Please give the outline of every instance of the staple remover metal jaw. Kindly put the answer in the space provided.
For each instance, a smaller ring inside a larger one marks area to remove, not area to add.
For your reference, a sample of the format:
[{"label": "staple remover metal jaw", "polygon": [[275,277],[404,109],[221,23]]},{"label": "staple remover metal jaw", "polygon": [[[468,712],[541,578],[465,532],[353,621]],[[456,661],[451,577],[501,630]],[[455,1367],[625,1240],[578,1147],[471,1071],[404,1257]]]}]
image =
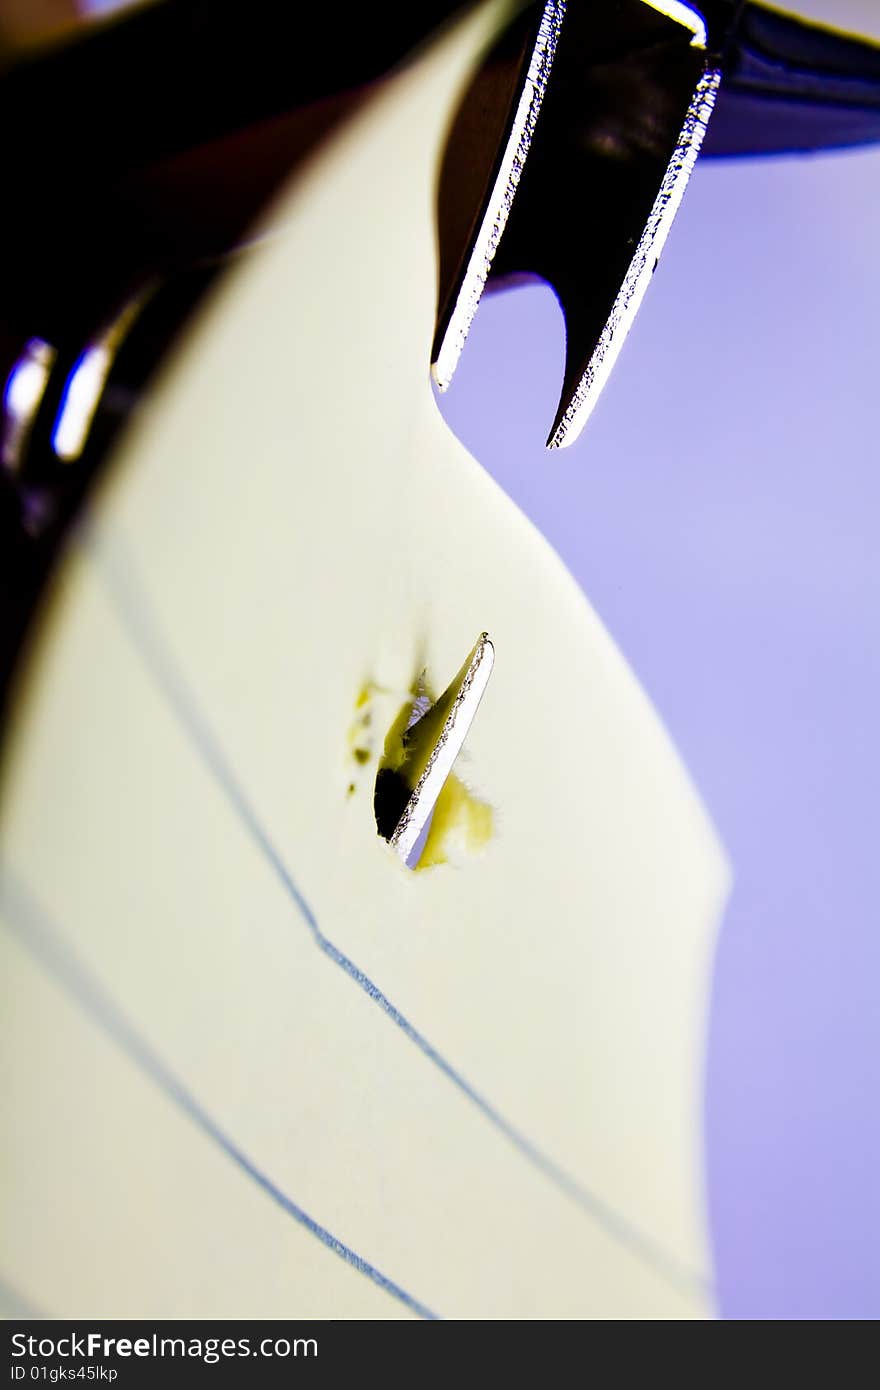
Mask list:
[{"label": "staple remover metal jaw", "polygon": [[533,276],[550,283],[560,301],[566,324],[566,360],[560,397],[547,442],[550,448],[569,445],[583,429],[614,364],[648,286],[698,154],[748,154],[824,148],[880,140],[880,48],[740,0],[712,0],[694,5],[677,0],[622,0],[612,6],[549,0],[521,12],[486,59],[456,113],[441,174],[438,207],[441,256],[433,374],[441,391],[450,384],[482,291]]},{"label": "staple remover metal jaw", "polygon": [[[124,421],[137,407],[159,363],[232,255],[248,249],[255,219],[296,167],[429,34],[458,7],[458,0],[424,0],[383,27],[362,6],[346,14],[345,34],[328,46],[322,12],[252,0],[243,25],[239,0],[175,0],[142,8],[84,38],[21,57],[0,54],[0,119],[17,134],[5,154],[4,175],[11,214],[0,228],[0,706],[32,611],[66,532]],[[450,383],[483,290],[532,275],[546,280],[559,296],[567,324],[566,366],[548,443],[568,445],[582,429],[621,348],[654,269],[699,150],[704,155],[809,150],[880,140],[880,48],[740,0],[538,0],[512,4],[513,17],[469,83],[451,125],[438,186],[439,284],[433,371],[441,389]],[[163,102],[154,103],[155,71],[163,72]],[[308,54],[308,62],[291,65],[290,52]]]}]

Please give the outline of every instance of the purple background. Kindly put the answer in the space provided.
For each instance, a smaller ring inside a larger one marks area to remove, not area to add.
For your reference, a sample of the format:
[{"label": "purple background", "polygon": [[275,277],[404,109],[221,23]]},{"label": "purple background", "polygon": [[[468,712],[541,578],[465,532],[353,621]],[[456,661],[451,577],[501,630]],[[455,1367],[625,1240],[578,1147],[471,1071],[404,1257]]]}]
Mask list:
[{"label": "purple background", "polygon": [[857,152],[832,157],[700,165],[635,328],[595,414],[577,445],[552,455],[542,450],[561,380],[563,329],[560,311],[546,287],[531,287],[484,300],[443,411],[452,427],[545,534],[574,573],[647,689],[697,782],[733,861],[737,881],[719,944],[712,1002],[706,1107],[710,1209],[722,1314],[731,1318],[863,1318],[880,1316],[880,1007],[880,855],[878,849],[880,674],[880,153]]}]

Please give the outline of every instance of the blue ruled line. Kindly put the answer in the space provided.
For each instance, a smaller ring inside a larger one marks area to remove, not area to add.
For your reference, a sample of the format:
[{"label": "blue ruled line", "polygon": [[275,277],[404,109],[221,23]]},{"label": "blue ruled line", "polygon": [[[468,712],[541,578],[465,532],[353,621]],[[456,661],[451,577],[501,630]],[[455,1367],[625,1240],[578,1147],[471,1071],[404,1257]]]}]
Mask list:
[{"label": "blue ruled line", "polygon": [[34,1321],[46,1319],[47,1315],[33,1304],[13,1285],[0,1274],[0,1316],[5,1321]]},{"label": "blue ruled line", "polygon": [[185,1113],[192,1122],[271,1198],[280,1208],[340,1258],[424,1320],[437,1320],[437,1315],[320,1224],[273,1182],[235,1143],[150,1048],[79,961],[15,875],[5,868],[0,881],[0,900],[4,909],[3,922],[24,948],[74,998],[91,1020],[98,1024],[114,1043]]}]

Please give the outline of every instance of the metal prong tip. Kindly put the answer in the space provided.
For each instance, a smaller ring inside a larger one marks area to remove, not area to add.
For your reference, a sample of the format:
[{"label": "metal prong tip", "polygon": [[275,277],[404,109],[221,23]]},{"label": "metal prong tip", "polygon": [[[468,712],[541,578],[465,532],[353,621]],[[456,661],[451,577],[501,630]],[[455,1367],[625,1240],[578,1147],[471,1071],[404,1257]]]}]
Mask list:
[{"label": "metal prong tip", "polygon": [[427,755],[427,760],[389,842],[403,864],[410,864],[417,845],[432,815],[441,791],[469,732],[493,668],[495,653],[493,643],[485,631],[480,636],[465,665],[437,703],[445,702],[451,698],[449,711]]}]

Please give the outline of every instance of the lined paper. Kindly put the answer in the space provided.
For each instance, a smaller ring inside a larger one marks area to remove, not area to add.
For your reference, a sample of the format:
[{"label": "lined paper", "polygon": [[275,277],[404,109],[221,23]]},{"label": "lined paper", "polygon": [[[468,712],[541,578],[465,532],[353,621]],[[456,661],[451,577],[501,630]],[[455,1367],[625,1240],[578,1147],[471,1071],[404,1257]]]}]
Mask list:
[{"label": "lined paper", "polygon": [[[712,1307],[702,1207],[700,1093],[707,972],[727,879],[723,857],[689,782],[647,702],[576,586],[546,544],[451,436],[436,412],[426,373],[434,309],[433,173],[456,92],[496,14],[473,17],[386,89],[272,212],[273,237],[227,281],[119,452],[110,481],[68,556],[18,701],[4,788],[3,948],[7,986],[7,1282],[54,1316],[701,1317]],[[372,683],[379,729],[422,666],[442,684],[478,630],[492,632],[497,664],[459,770],[495,810],[496,833],[481,858],[409,874],[374,830],[369,777],[350,795],[345,740],[359,689]]]}]

